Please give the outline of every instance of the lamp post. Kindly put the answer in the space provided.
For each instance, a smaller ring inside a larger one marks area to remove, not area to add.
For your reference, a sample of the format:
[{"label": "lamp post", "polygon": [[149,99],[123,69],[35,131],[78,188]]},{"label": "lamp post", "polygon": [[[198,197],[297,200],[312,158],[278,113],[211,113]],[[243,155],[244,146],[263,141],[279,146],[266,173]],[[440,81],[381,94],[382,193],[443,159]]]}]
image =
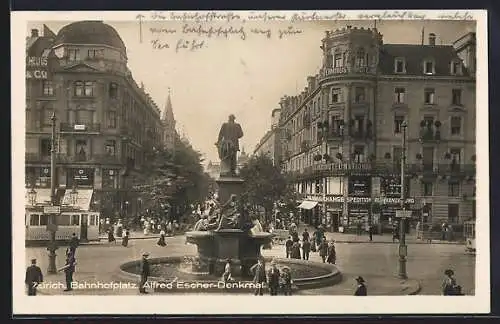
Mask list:
[{"label": "lamp post", "polygon": [[78,190],[77,192],[76,187],[73,187],[71,193],[70,191],[70,196],[71,204],[75,206],[76,206],[76,205],[78,201]]},{"label": "lamp post", "polygon": [[399,252],[399,278],[403,279],[407,279],[406,265],[406,261],[407,249],[405,240],[406,228],[406,224],[405,195],[405,176],[406,154],[406,136],[407,124],[404,120],[401,125],[402,131],[402,143],[401,166],[401,202],[402,216],[400,219],[400,229]]},{"label": "lamp post", "polygon": [[34,206],[36,203],[37,193],[34,189],[33,186],[30,191],[28,193],[28,198],[31,205]]},{"label": "lamp post", "polygon": [[[321,129],[323,146],[325,147],[325,153],[322,157],[322,158],[327,164],[329,159],[328,150],[328,138],[327,140],[328,133],[329,123],[328,125],[328,120],[326,120],[322,123],[318,123],[318,125]],[[326,174],[322,180],[322,215],[320,225],[325,219],[326,221],[327,205],[326,203],[327,185],[328,178]]]},{"label": "lamp post", "polygon": [[[56,262],[56,252],[57,248],[56,243],[57,219],[57,213],[50,213],[50,220],[48,228],[50,234],[50,240],[48,248],[49,254],[49,264],[48,268],[47,273],[52,274],[57,273]],[[51,117],[51,124],[52,128],[51,139],[51,206],[57,206],[56,195],[56,146],[55,136],[56,130],[56,121],[57,119],[54,112]]]}]

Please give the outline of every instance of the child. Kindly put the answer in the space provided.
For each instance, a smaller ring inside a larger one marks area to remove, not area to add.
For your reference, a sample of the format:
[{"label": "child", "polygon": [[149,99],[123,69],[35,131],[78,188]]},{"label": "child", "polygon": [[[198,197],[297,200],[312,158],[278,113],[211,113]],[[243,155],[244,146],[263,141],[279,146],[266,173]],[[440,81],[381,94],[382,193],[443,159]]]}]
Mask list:
[{"label": "child", "polygon": [[293,282],[291,277],[290,268],[286,266],[282,268],[282,271],[280,277],[280,286],[282,294],[286,296],[290,296],[292,291],[292,284]]},{"label": "child", "polygon": [[286,252],[286,258],[290,258],[293,244],[292,236],[289,236],[285,244]]}]

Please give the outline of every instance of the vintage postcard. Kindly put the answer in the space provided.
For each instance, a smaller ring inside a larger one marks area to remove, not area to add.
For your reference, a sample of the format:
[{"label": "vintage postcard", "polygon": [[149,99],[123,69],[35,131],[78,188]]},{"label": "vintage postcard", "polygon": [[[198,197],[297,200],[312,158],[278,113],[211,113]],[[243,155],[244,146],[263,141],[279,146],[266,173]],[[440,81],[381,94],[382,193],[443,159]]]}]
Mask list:
[{"label": "vintage postcard", "polygon": [[489,201],[487,22],[485,11],[315,11],[12,12],[13,230],[13,314],[268,314],[483,313],[490,310]]}]

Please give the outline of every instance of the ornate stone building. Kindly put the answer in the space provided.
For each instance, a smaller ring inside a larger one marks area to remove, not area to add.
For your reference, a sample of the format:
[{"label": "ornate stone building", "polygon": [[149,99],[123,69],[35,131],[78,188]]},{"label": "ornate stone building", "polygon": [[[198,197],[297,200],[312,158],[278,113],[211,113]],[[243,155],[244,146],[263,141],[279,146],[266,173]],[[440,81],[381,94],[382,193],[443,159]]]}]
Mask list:
[{"label": "ornate stone building", "polygon": [[280,165],[281,157],[281,145],[282,147],[281,139],[281,135],[279,125],[280,109],[274,109],[272,112],[272,123],[271,128],[262,138],[256,146],[254,150],[255,155],[263,154],[268,156],[272,159],[274,164],[278,166]]},{"label": "ornate stone building", "polygon": [[[413,211],[413,221],[456,224],[475,216],[475,127],[476,117],[475,94],[475,34],[469,33],[451,45],[436,45],[436,34],[429,34],[427,44],[384,44],[382,35],[375,29],[362,29],[349,27],[326,33],[320,45],[323,52],[323,63],[319,74],[307,78],[308,85],[299,95],[282,97],[280,126],[284,138],[282,169],[294,177],[297,190],[304,195],[303,210],[304,220],[312,224],[325,223],[331,230],[348,229],[359,224],[374,223],[381,228],[388,227],[400,205],[400,161],[402,149],[402,132],[407,131],[406,206]],[[403,120],[408,126],[403,129]]]},{"label": "ornate stone building", "polygon": [[41,37],[35,29],[27,40],[26,103],[26,186],[38,189],[38,199],[42,201],[48,199],[42,194],[50,185],[50,161],[51,115],[55,113],[57,120],[57,171],[58,196],[61,200],[73,187],[77,188],[85,208],[100,210],[105,217],[136,213],[141,202],[130,192],[131,176],[139,171],[147,153],[154,148],[162,146],[162,124],[160,120],[160,110],[142,86],[138,86],[127,66],[127,51],[124,43],[114,28],[100,21],[81,21],[66,25],[56,35],[45,26]]}]

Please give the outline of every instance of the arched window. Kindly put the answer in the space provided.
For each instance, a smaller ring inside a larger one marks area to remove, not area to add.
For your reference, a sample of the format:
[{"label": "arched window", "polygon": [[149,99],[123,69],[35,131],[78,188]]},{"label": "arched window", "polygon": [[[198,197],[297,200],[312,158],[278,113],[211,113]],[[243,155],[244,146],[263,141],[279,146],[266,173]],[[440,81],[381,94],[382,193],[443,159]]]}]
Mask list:
[{"label": "arched window", "polygon": [[365,51],[363,48],[359,48],[356,52],[355,62],[355,66],[358,67],[362,67],[366,66],[366,56]]}]

